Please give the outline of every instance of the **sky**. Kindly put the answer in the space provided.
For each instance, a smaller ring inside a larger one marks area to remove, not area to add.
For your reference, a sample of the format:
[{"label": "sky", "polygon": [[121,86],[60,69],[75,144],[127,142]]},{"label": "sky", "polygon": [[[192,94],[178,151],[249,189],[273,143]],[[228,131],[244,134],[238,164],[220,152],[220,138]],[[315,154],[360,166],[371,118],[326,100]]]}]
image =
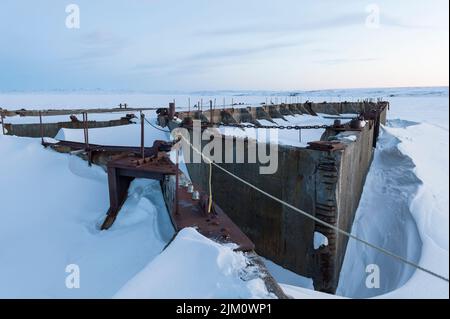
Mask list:
[{"label": "sky", "polygon": [[[61,90],[128,90],[149,92],[211,90],[302,90],[348,88],[431,86],[448,86],[449,73],[449,2],[445,0],[395,0],[375,1],[353,0],[338,1],[332,0],[128,0],[39,0],[1,0],[0,5],[0,90],[38,91]],[[79,10],[79,29],[73,17],[76,12],[66,9],[69,4],[75,4]]]}]

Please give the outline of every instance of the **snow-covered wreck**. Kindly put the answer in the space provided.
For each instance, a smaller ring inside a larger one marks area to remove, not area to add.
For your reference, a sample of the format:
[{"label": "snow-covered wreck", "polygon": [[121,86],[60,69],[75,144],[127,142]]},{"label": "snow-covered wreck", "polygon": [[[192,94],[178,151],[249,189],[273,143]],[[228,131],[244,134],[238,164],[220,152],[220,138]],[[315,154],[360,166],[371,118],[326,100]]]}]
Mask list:
[{"label": "snow-covered wreck", "polygon": [[[233,154],[236,159],[237,140],[243,139],[246,155],[251,145],[251,139],[246,136],[245,129],[239,128],[240,123],[253,123],[257,130],[262,122],[272,122],[277,127],[290,122],[299,114],[307,118],[328,118],[333,124],[319,132],[320,141],[311,139],[299,145],[284,144],[282,138],[278,146],[278,170],[273,174],[259,175],[260,164],[248,162],[247,154],[244,163],[229,163],[223,158],[220,166],[268,193],[342,230],[350,232],[373,154],[381,124],[385,124],[389,102],[362,101],[358,102],[285,104],[243,108],[215,109],[211,108],[203,111],[185,112],[175,112],[174,105],[165,110],[160,110],[159,123],[172,129],[182,126],[189,128],[193,120],[200,120],[206,126],[210,122],[237,127],[241,132],[222,135],[223,144],[222,156]],[[214,191],[214,199],[254,243],[259,254],[296,273],[313,279],[315,289],[326,292],[335,293],[349,238],[330,228],[316,222],[258,192],[213,166],[212,187]],[[191,180],[207,189],[209,181],[209,164],[187,164]],[[202,140],[202,149],[209,142]],[[317,238],[324,238],[319,244]]]}]

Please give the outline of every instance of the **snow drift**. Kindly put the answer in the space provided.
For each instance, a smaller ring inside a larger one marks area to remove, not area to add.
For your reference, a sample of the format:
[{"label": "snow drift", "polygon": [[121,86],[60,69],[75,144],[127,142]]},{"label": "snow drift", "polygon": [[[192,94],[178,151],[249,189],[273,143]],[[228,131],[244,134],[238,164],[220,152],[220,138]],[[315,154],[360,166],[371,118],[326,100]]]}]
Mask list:
[{"label": "snow drift", "polygon": [[132,279],[116,294],[114,298],[186,298],[190,299],[207,298],[274,298],[268,292],[262,279],[258,277],[257,269],[249,266],[249,262],[242,252],[234,252],[235,245],[221,245],[208,239],[192,228],[187,228],[180,231],[170,246],[151,262],[137,275]]},{"label": "snow drift", "polygon": [[[449,213],[448,188],[448,131],[444,135],[445,128],[425,123],[421,124],[403,120],[392,120],[389,127],[383,129],[373,163],[366,181],[364,192],[357,212],[353,228],[353,234],[387,249],[421,266],[448,278],[449,269],[448,238]],[[387,256],[382,255],[350,239],[341,275],[338,294],[351,297],[367,297],[380,296],[384,298],[448,298],[448,283]],[[365,286],[366,273],[365,267],[375,263],[380,269],[380,289],[370,289]]]}]

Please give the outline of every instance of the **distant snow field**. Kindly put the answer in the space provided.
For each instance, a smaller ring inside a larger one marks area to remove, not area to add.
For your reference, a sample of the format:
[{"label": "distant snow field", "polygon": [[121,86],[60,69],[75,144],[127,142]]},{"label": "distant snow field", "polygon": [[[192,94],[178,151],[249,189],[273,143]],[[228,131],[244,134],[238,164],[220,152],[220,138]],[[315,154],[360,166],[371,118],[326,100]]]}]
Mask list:
[{"label": "distant snow field", "polygon": [[[272,298],[260,279],[250,279],[245,275],[246,257],[233,251],[232,247],[220,245],[202,236],[194,229],[185,229],[176,235],[171,225],[158,182],[137,179],[131,185],[128,198],[114,226],[107,233],[97,230],[109,206],[107,176],[101,168],[89,166],[75,156],[59,154],[42,148],[39,139],[0,136],[0,298]],[[387,125],[382,130],[352,230],[353,234],[448,278],[449,272],[449,109],[448,88],[413,88],[403,89],[331,90],[299,93],[290,97],[288,92],[201,92],[190,96],[192,104],[216,98],[219,107],[223,100],[256,105],[267,100],[290,101],[340,101],[382,97],[391,102]],[[337,294],[345,298],[449,298],[448,283],[350,240],[344,262]],[[32,108],[79,108],[112,107],[124,102],[137,107],[165,106],[175,98],[180,108],[186,108],[188,95],[73,93],[0,93],[0,107],[9,109]],[[295,298],[339,298],[313,291],[312,280],[297,275],[267,260],[266,265],[288,296]],[[139,146],[139,125],[90,130],[91,143]],[[80,273],[80,288],[71,290],[66,285],[67,265],[78,265]],[[305,135],[300,143],[297,132],[282,131],[280,141],[300,146],[318,137]],[[368,265],[377,265],[380,271],[379,288],[368,288],[366,282]],[[145,141],[149,147],[155,139],[168,139],[168,134],[147,126]],[[83,141],[83,130],[61,130],[57,138],[75,141]],[[302,124],[325,119],[295,116],[288,120],[293,123]],[[315,237],[315,245],[327,245],[318,232]],[[98,117],[110,120],[110,114]]]}]

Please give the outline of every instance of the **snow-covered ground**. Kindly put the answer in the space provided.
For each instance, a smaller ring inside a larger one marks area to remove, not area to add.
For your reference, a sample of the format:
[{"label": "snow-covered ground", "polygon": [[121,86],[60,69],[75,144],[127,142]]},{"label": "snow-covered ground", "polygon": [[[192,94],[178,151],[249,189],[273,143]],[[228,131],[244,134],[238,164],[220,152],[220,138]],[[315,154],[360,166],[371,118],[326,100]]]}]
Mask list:
[{"label": "snow-covered ground", "polygon": [[[449,274],[449,255],[448,251],[449,235],[449,104],[448,97],[411,97],[392,98],[388,124],[382,133],[368,177],[353,228],[354,234],[400,255],[447,278]],[[350,240],[342,272],[338,293],[350,297],[360,297],[379,296],[383,298],[448,298],[449,292],[448,283],[385,256]],[[366,274],[365,269],[368,264],[377,264],[380,269],[380,289],[368,289],[365,285]]]},{"label": "snow-covered ground", "polygon": [[116,107],[120,104],[126,103],[131,107],[159,107],[168,106],[169,102],[175,101],[178,109],[187,109],[190,101],[191,108],[203,100],[204,107],[209,106],[209,100],[215,101],[218,108],[224,105],[228,106],[232,103],[241,103],[255,106],[264,103],[303,102],[307,101],[324,102],[354,101],[367,98],[406,99],[410,98],[425,99],[436,97],[448,97],[448,87],[432,87],[430,88],[384,88],[362,89],[349,89],[306,91],[212,91],[182,93],[178,92],[168,93],[111,92],[99,91],[77,91],[69,92],[65,91],[55,92],[0,92],[0,107],[8,109],[46,109],[111,108]]},{"label": "snow-covered ground", "polygon": [[[98,229],[108,208],[107,181],[106,173],[98,167],[90,167],[76,156],[65,155],[41,148],[38,139],[9,137],[0,135],[1,194],[0,227],[0,298],[102,298],[139,296],[144,297],[182,297],[273,298],[267,292],[262,280],[248,273],[246,256],[233,251],[232,247],[221,246],[202,236],[193,229],[182,231],[171,243],[174,233],[158,182],[149,180],[135,180],[130,187],[129,196],[116,222],[110,230],[102,232]],[[70,289],[66,288],[66,266],[76,264],[80,269],[80,289]],[[169,248],[164,249],[170,241]]]},{"label": "snow-covered ground", "polygon": [[[133,112],[126,111],[122,112],[105,113],[89,114],[88,117],[88,121],[104,121],[117,120],[123,117],[127,114],[133,114],[138,115],[138,112]],[[14,116],[12,117],[8,117],[5,119],[5,123],[16,124],[36,124],[41,122],[39,116],[28,116],[24,117],[18,116]],[[42,122],[47,123],[70,122],[71,120],[69,115],[54,115],[52,116],[42,116]],[[78,114],[76,115],[78,120],[82,121],[82,115]]]},{"label": "snow-covered ground", "polygon": [[[137,275],[132,279],[116,294],[114,298],[186,298],[190,299],[203,298],[274,298],[268,292],[262,279],[255,276],[248,267],[248,261],[243,253],[234,252],[235,245],[221,245],[205,238],[192,228],[181,230],[170,246],[151,262]],[[242,278],[246,279],[245,283]]]},{"label": "snow-covered ground", "polygon": [[[20,138],[0,136],[0,180],[1,207],[0,213],[0,297],[6,298],[25,297],[49,298],[58,297],[67,298],[78,297],[101,298],[110,297],[126,283],[128,279],[142,269],[148,261],[160,253],[171,236],[166,227],[159,228],[160,217],[164,215],[161,192],[157,191],[159,183],[136,181],[130,189],[130,196],[118,221],[109,232],[100,232],[98,228],[108,208],[108,191],[106,174],[98,167],[90,167],[78,157],[59,154],[42,148],[36,139]],[[76,264],[80,267],[81,281],[80,289],[67,289],[65,285],[66,265]]]},{"label": "snow-covered ground", "polygon": [[[113,228],[107,232],[100,232],[97,227],[104,217],[108,204],[106,175],[101,169],[88,166],[75,156],[65,155],[42,149],[37,139],[0,136],[0,219],[0,297],[120,297],[270,297],[257,280],[243,280],[244,258],[227,247],[217,245],[192,230],[183,232],[164,250],[173,233],[158,186],[150,181],[136,180],[130,189],[129,198]],[[192,101],[211,95],[227,95],[227,101],[257,104],[264,101],[267,95],[269,99],[290,100],[337,101],[384,97],[390,101],[389,123],[382,133],[354,224],[353,233],[373,243],[391,250],[446,277],[449,271],[448,258],[449,223],[448,180],[449,115],[448,88],[417,88],[413,89],[381,89],[302,92],[299,96],[285,97],[290,92],[204,92],[190,97]],[[338,292],[345,297],[373,297],[392,298],[437,297],[448,298],[448,284],[382,255],[350,240]],[[131,106],[163,106],[174,99],[186,101],[188,95],[96,94],[35,94],[0,94],[0,105],[5,108],[109,107],[126,102]],[[296,275],[268,261],[267,265],[287,294],[295,298],[322,298],[335,297],[311,291],[311,280]],[[117,145],[139,145],[139,125],[90,130],[91,143]],[[79,264],[81,277],[80,289],[66,289],[66,266],[70,264]],[[366,289],[367,263],[380,265],[380,289]],[[168,134],[146,127],[146,144],[151,145],[154,139],[166,139]],[[63,130],[59,137],[71,140],[83,141],[82,130]],[[298,132],[281,137],[295,144]],[[200,265],[197,255],[204,251],[207,256]],[[182,264],[183,270],[179,271],[175,264]]]},{"label": "snow-covered ground", "polygon": [[[89,130],[89,142],[93,144],[108,145],[131,146],[141,146],[141,126],[138,124],[132,124],[123,126],[92,129]],[[146,124],[144,132],[144,143],[146,147],[151,147],[155,140],[167,140],[170,138],[170,134],[164,131],[158,130]],[[83,130],[77,129],[60,129],[60,130],[56,137],[56,139],[77,142],[84,142],[84,135]]]}]

